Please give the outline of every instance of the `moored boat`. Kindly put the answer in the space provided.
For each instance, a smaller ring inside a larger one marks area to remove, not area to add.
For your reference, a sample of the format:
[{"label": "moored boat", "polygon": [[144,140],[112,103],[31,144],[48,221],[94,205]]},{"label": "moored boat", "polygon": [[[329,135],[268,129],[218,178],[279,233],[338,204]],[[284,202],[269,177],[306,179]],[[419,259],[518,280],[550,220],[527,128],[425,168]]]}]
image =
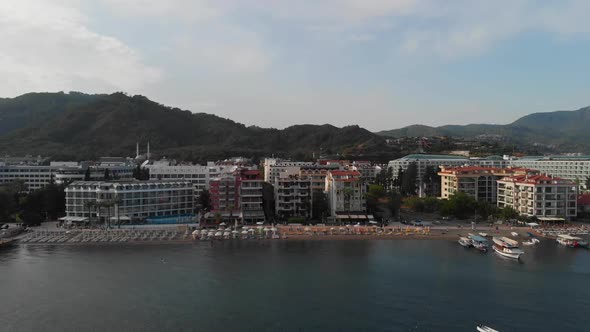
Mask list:
[{"label": "moored boat", "polygon": [[505,237],[494,237],[493,240],[494,243],[493,248],[496,253],[504,257],[515,259],[519,259],[522,254],[524,254],[524,251],[518,248],[518,242],[509,238]]},{"label": "moored boat", "polygon": [[582,238],[568,235],[564,234],[560,234],[557,238],[557,243],[568,247],[575,248],[577,247],[586,248],[589,246],[588,241],[584,241]]},{"label": "moored boat", "polygon": [[465,237],[460,237],[458,241],[459,244],[464,247],[468,248],[472,246],[472,242],[469,238]]},{"label": "moored boat", "polygon": [[472,243],[473,247],[481,251],[487,251],[489,247],[489,243],[487,239],[481,236],[472,234],[469,234],[469,237]]},{"label": "moored boat", "polygon": [[484,332],[499,332],[499,331],[487,326],[483,325],[479,324],[481,325],[477,325],[477,331]]},{"label": "moored boat", "polygon": [[526,241],[523,241],[522,244],[525,245],[529,246],[538,244],[539,243],[541,242],[539,240],[535,238],[532,238]]},{"label": "moored boat", "polygon": [[520,235],[516,232],[511,232],[511,235],[515,237],[518,237]]},{"label": "moored boat", "polygon": [[15,244],[16,242],[16,240],[12,239],[0,239],[0,248],[4,248],[9,247]]}]

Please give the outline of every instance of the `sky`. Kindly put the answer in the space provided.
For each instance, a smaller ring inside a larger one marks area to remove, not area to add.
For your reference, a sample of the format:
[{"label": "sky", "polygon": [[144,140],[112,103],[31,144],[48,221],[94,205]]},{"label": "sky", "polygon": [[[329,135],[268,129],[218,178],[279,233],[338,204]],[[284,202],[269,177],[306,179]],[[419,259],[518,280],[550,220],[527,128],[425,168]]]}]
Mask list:
[{"label": "sky", "polygon": [[305,123],[361,126],[373,131],[399,128],[411,124],[437,125],[479,123],[507,124],[528,113],[576,109],[590,105],[590,26],[587,22],[590,2],[585,0],[202,0],[2,0],[0,9],[0,97],[14,97],[28,92],[77,91],[89,93],[125,92],[131,95],[140,94],[160,103],[196,112],[211,113],[249,125],[279,128]]}]

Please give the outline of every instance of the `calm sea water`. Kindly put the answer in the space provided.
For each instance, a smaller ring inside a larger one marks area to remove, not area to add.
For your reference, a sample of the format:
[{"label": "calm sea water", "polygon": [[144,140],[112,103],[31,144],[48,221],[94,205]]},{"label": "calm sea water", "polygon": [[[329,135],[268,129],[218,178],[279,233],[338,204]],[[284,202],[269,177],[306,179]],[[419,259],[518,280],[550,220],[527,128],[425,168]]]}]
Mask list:
[{"label": "calm sea water", "polygon": [[457,243],[446,241],[294,241],[203,243],[171,245],[82,246],[22,246],[0,252],[0,331],[359,331],[474,331],[478,321],[503,331],[590,331],[590,255],[588,251],[563,248],[547,241],[537,248],[526,248],[527,253],[520,263],[462,248]]}]

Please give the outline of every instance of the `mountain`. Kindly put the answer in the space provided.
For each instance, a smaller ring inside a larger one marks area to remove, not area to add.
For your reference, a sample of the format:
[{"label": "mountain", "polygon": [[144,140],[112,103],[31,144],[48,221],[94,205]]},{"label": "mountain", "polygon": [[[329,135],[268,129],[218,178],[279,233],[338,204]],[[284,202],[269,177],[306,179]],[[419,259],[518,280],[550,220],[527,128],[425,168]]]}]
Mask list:
[{"label": "mountain", "polygon": [[199,161],[224,158],[238,155],[258,157],[272,155],[310,159],[313,153],[338,154],[353,158],[369,157],[387,160],[394,151],[386,145],[384,138],[357,126],[339,128],[329,125],[298,125],[281,130],[246,126],[228,119],[205,113],[195,113],[165,106],[152,101],[143,96],[130,96],[120,93],[105,95],[59,94],[30,94],[11,99],[4,99],[0,105],[0,114],[9,114],[14,120],[0,132],[0,154],[21,155],[25,153],[47,155],[55,159],[86,159],[109,155],[129,156],[134,154],[136,142],[143,144],[150,142],[152,153],[190,160]]},{"label": "mountain", "polygon": [[0,98],[0,136],[14,130],[25,127],[31,124],[44,121],[56,114],[60,113],[65,110],[74,108],[86,103],[90,102],[101,96],[97,95],[91,95],[74,92],[67,94],[62,92],[58,93],[30,93],[14,98]]},{"label": "mountain", "polygon": [[398,129],[378,132],[377,134],[387,137],[391,137],[446,136],[462,138],[480,138],[485,139],[491,135],[519,144],[540,144],[554,146],[557,150],[570,151],[576,151],[590,153],[590,110],[590,106],[574,111],[560,111],[540,113],[535,113],[522,117],[510,124],[504,125],[477,124],[463,125],[448,125],[437,127],[432,127],[420,125],[413,125]]}]

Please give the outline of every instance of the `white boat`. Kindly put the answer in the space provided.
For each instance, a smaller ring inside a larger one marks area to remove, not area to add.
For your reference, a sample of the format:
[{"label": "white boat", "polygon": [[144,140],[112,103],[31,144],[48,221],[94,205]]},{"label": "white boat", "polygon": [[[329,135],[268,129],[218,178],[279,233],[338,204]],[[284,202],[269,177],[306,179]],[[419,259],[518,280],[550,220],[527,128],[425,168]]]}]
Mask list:
[{"label": "white boat", "polygon": [[493,248],[496,253],[504,257],[515,259],[519,259],[522,254],[524,254],[524,251],[518,248],[518,242],[509,238],[505,237],[493,237],[494,243]]},{"label": "white boat", "polygon": [[483,237],[487,237],[489,235],[486,233],[480,232],[479,235]]},{"label": "white boat", "polygon": [[511,235],[515,237],[518,237],[519,235],[519,234],[515,232],[511,232]]},{"label": "white boat", "polygon": [[539,243],[541,242],[539,240],[535,238],[531,238],[531,239],[527,241],[523,241],[522,244],[525,245],[529,246],[538,244]]},{"label": "white boat", "polygon": [[471,240],[468,238],[464,237],[460,237],[458,241],[459,244],[464,247],[468,248],[472,246],[473,245]]},{"label": "white boat", "polygon": [[487,326],[483,325],[478,325],[477,327],[477,331],[484,332],[499,332],[499,331]]},{"label": "white boat", "polygon": [[481,236],[472,234],[469,234],[469,237],[472,243],[473,247],[481,251],[487,251],[489,247],[488,240],[485,238]]},{"label": "white boat", "polygon": [[560,234],[557,238],[557,243],[558,243],[565,246],[573,248],[577,247],[588,248],[588,241],[584,241],[582,238],[568,235],[564,234]]}]

